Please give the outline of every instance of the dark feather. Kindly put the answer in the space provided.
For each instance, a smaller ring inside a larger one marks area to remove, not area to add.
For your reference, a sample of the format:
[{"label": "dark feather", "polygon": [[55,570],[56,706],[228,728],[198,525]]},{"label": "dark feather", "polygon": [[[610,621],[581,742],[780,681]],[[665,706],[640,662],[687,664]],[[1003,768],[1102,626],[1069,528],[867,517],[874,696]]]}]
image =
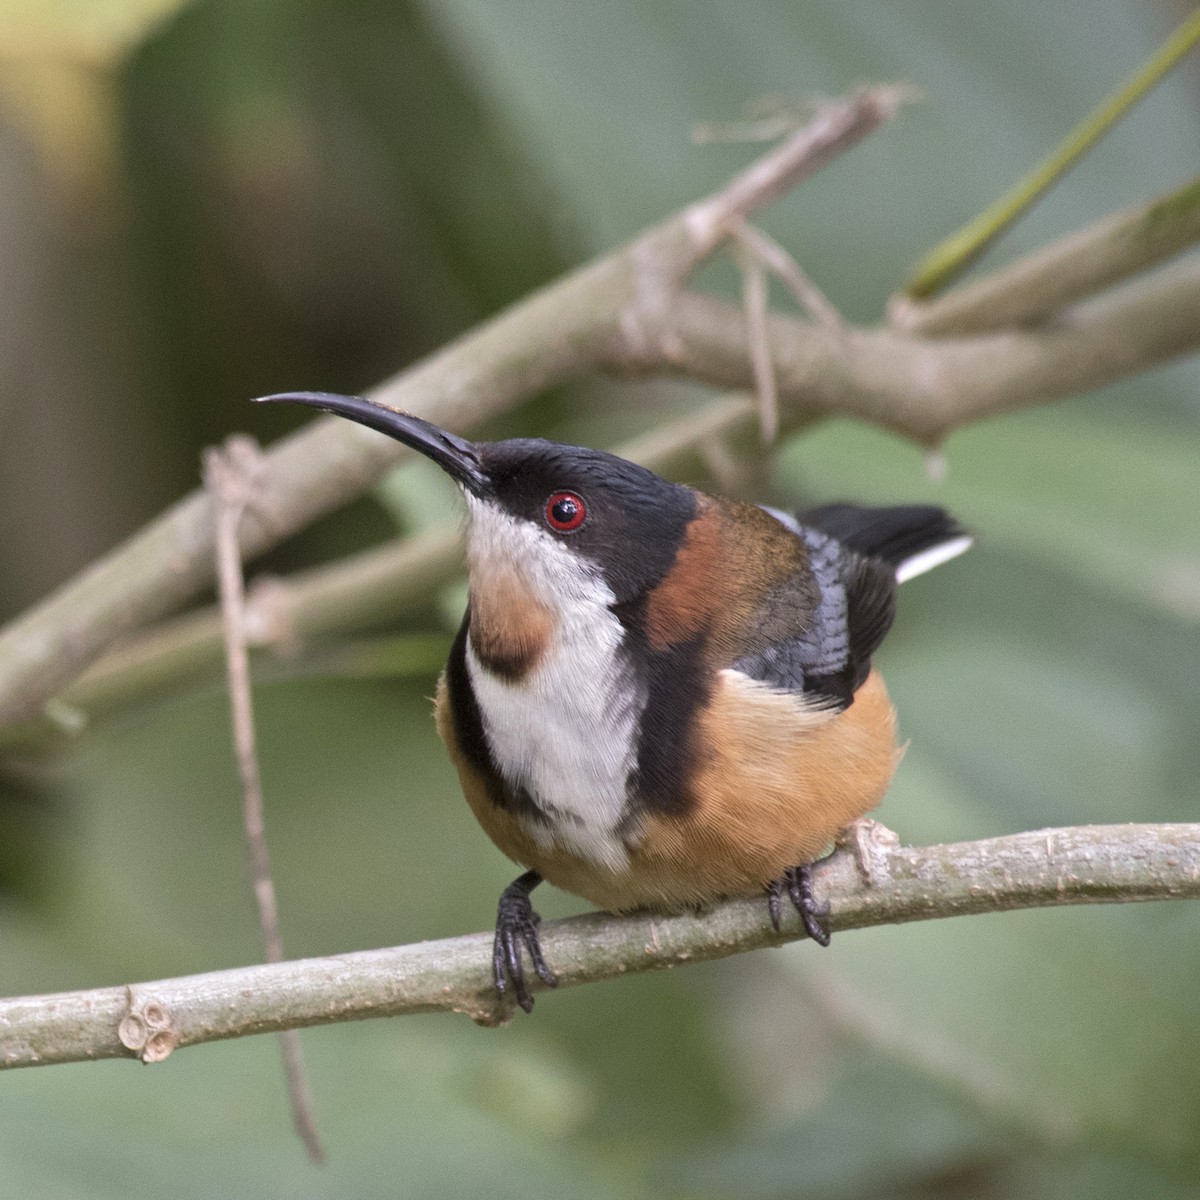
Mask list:
[{"label": "dark feather", "polygon": [[883,560],[894,568],[922,551],[962,536],[965,532],[946,511],[936,506],[918,505],[874,507],[845,503],[831,503],[797,513],[799,524],[820,530],[859,555]]},{"label": "dark feather", "polygon": [[781,690],[802,692],[808,698],[846,709],[870,671],[870,661],[895,620],[896,568],[915,555],[963,535],[961,529],[945,511],[933,506],[900,506],[881,509],[838,502],[798,513],[799,533],[809,549],[809,568],[821,594],[809,625],[797,637],[754,648],[735,663],[736,668]]}]

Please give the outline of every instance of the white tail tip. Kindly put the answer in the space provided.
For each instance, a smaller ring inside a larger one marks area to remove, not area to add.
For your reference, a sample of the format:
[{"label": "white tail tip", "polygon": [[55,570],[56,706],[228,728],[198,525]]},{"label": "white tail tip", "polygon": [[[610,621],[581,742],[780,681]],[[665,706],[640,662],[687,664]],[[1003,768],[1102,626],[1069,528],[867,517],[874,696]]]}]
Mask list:
[{"label": "white tail tip", "polygon": [[972,537],[964,534],[933,546],[916,554],[900,563],[896,570],[896,583],[903,583],[936,567],[964,553],[973,543]]}]

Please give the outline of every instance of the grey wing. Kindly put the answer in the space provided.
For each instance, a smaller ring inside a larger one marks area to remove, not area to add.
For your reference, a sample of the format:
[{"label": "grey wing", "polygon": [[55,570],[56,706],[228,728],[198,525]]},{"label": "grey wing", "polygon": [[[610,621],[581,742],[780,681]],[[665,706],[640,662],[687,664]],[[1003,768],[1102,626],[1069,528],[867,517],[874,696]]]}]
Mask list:
[{"label": "grey wing", "polygon": [[829,707],[844,709],[852,703],[854,692],[870,671],[870,657],[890,627],[894,616],[895,576],[887,564],[856,554],[825,533],[796,525],[796,530],[807,546],[812,579],[803,581],[806,592],[816,585],[816,601],[805,606],[807,618],[791,631],[771,630],[772,636],[734,661],[734,668],[779,690],[799,693]]}]

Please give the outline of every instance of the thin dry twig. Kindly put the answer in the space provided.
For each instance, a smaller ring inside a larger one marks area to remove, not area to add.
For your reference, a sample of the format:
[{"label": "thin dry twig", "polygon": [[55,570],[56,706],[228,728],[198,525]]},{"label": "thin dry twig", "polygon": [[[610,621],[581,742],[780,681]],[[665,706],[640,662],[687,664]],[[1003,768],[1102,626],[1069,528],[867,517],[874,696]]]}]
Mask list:
[{"label": "thin dry twig", "polygon": [[692,127],[691,140],[698,145],[734,142],[759,142],[776,141],[797,131],[811,119],[814,110],[822,102],[816,97],[801,99],[768,93],[748,103],[743,119],[723,122],[703,122]]},{"label": "thin dry twig", "polygon": [[814,320],[836,332],[845,331],[846,323],[836,308],[782,246],[763,231],[744,220],[736,219],[730,226],[732,235],[746,253],[756,258],[768,269],[776,274],[790,291],[803,311]]},{"label": "thin dry twig", "polygon": [[779,428],[779,404],[778,389],[767,327],[769,304],[769,271],[777,274],[789,289],[807,314],[826,328],[838,333],[845,331],[844,323],[834,307],[807,277],[788,253],[771,238],[739,216],[728,219],[727,230],[737,249],[736,257],[742,278],[742,293],[749,357],[758,403],[762,442],[768,445],[775,441]]},{"label": "thin dry twig", "polygon": [[845,98],[821,106],[809,123],[737,176],[718,193],[689,207],[684,214],[684,221],[693,238],[694,263],[713,251],[728,234],[728,222],[767,206],[892,118],[899,107],[911,97],[911,90],[900,86],[864,88]]},{"label": "thin dry twig", "polygon": [[761,436],[764,444],[771,445],[778,433],[779,419],[778,394],[767,329],[767,320],[769,293],[767,273],[760,259],[752,254],[744,252],[738,255],[742,279],[743,302],[747,340],[758,405]]},{"label": "thin dry twig", "polygon": [[725,437],[714,434],[704,439],[697,447],[702,462],[722,493],[735,495],[742,492],[750,478],[755,474],[746,459],[736,454]]},{"label": "thin dry twig", "polygon": [[[257,908],[267,963],[283,963],[284,953],[265,831],[263,791],[257,753],[245,625],[245,596],[238,531],[244,513],[258,501],[262,471],[261,451],[251,438],[230,438],[223,448],[206,450],[203,460],[203,480],[214,501],[218,590],[224,629],[233,739],[243,798],[243,818]],[[325,1157],[316,1128],[298,1032],[293,1029],[280,1033],[281,1052],[294,1125],[312,1162],[321,1163]]]},{"label": "thin dry twig", "polygon": [[[839,337],[812,323],[770,313],[767,324],[780,401],[781,427],[787,429],[832,414],[872,422],[928,447],[938,445],[954,430],[972,422],[1079,393],[1200,348],[1200,261],[1192,258],[1163,267],[1152,277],[1132,282],[1071,308],[1060,321],[993,334],[933,339],[913,337],[888,328],[855,329],[852,338]],[[753,387],[742,322],[736,308],[689,290],[679,296],[657,337],[670,343],[675,362],[687,364],[687,376],[733,390]],[[657,354],[647,366],[630,353],[621,360],[636,371],[663,370],[663,355]]]}]

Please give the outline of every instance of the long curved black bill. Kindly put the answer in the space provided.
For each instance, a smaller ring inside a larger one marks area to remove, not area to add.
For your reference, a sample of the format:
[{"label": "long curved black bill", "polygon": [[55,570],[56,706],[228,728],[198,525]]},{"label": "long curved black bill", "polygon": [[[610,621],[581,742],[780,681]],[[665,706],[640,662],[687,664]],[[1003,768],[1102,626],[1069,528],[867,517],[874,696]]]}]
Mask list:
[{"label": "long curved black bill", "polygon": [[418,417],[392,409],[359,396],[306,391],[274,394],[255,398],[257,403],[294,403],[316,408],[344,417],[396,439],[435,462],[462,486],[478,497],[488,491],[488,478],[482,467],[478,450],[474,444]]}]

